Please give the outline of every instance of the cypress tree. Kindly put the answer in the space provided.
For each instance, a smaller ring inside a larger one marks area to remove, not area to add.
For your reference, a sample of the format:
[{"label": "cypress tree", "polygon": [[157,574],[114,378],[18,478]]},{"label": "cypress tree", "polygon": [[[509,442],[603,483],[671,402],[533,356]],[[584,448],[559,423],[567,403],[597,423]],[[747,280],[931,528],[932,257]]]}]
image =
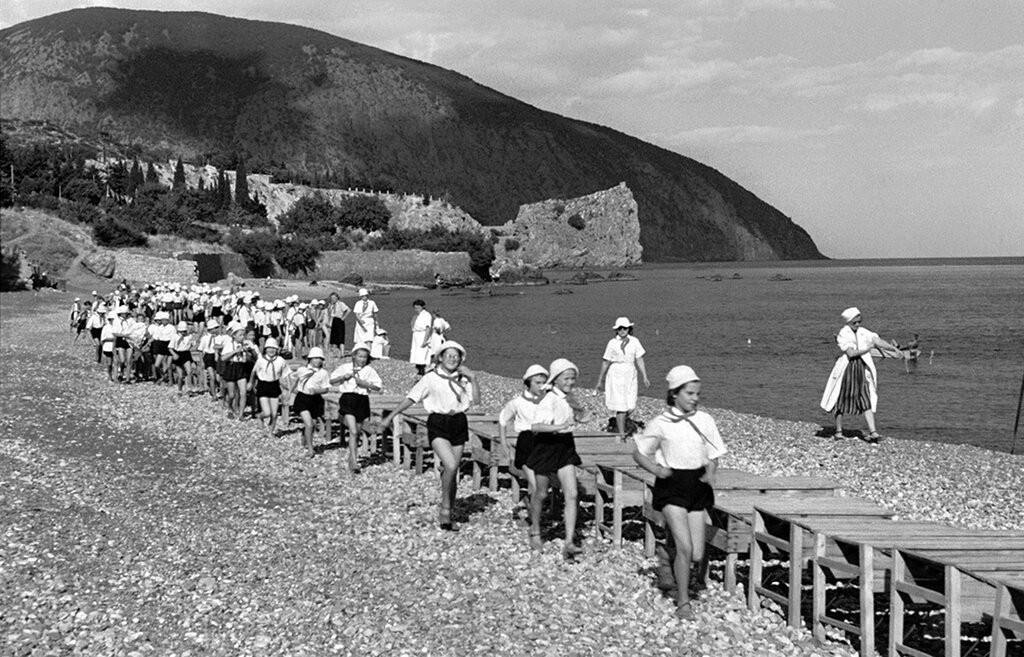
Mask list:
[{"label": "cypress tree", "polygon": [[145,182],[139,161],[136,159],[131,170],[127,191],[128,195],[134,195],[135,191]]},{"label": "cypress tree", "polygon": [[175,191],[185,191],[186,187],[186,178],[182,160],[179,157],[174,173],[172,189]]},{"label": "cypress tree", "polygon": [[231,207],[231,188],[227,176],[223,170],[219,170],[218,184],[219,196],[219,203],[220,207],[226,209]]},{"label": "cypress tree", "polygon": [[236,174],[235,203],[241,208],[247,208],[250,202],[247,180],[247,175],[244,158],[239,156],[236,168]]},{"label": "cypress tree", "polygon": [[147,167],[145,178],[145,183],[150,184],[159,184],[159,178],[152,162],[150,162]]}]

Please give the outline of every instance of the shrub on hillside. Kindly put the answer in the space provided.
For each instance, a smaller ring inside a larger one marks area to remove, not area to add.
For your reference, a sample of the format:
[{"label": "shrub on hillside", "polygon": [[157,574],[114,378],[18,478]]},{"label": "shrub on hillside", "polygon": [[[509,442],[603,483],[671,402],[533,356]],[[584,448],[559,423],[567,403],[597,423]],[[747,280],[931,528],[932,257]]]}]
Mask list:
[{"label": "shrub on hillside", "polygon": [[61,219],[73,223],[92,225],[98,222],[104,218],[105,214],[98,206],[87,203],[69,201],[61,202],[57,209],[58,215]]},{"label": "shrub on hillside", "polygon": [[93,225],[93,237],[98,245],[110,247],[124,247],[147,246],[147,239],[145,235],[116,219],[107,217]]},{"label": "shrub on hillside", "polygon": [[11,291],[24,289],[24,285],[19,276],[20,272],[20,257],[17,251],[12,249],[9,252],[4,249],[0,251],[0,291]]},{"label": "shrub on hillside", "polygon": [[580,214],[576,213],[569,217],[567,221],[568,225],[578,230],[582,230],[586,227],[586,223],[584,219]]},{"label": "shrub on hillside", "polygon": [[316,258],[319,254],[319,250],[316,244],[311,240],[298,238],[290,239],[283,239],[279,238],[274,249],[274,258],[279,266],[290,273],[295,274],[299,272],[308,273],[316,269]]},{"label": "shrub on hillside", "polygon": [[330,202],[323,194],[316,193],[300,198],[290,209],[279,217],[280,233],[292,233],[301,237],[317,238],[327,235],[333,235],[336,227],[341,221],[341,215],[339,209]]},{"label": "shrub on hillside", "polygon": [[339,225],[344,228],[360,229],[369,232],[386,229],[389,223],[391,215],[383,201],[377,196],[354,195],[344,198],[338,206],[339,220]]},{"label": "shrub on hillside", "polygon": [[519,241],[513,238],[505,239],[504,246],[505,252],[512,252],[520,249],[521,245]]},{"label": "shrub on hillside", "polygon": [[62,198],[67,201],[79,203],[96,205],[99,202],[103,195],[102,191],[97,183],[93,179],[85,178],[74,178],[65,185],[62,190]]},{"label": "shrub on hillside", "polygon": [[242,257],[253,276],[258,277],[272,276],[274,272],[274,265],[273,256],[278,238],[273,234],[266,232],[258,232],[242,233],[239,229],[231,232],[226,241],[226,245]]}]

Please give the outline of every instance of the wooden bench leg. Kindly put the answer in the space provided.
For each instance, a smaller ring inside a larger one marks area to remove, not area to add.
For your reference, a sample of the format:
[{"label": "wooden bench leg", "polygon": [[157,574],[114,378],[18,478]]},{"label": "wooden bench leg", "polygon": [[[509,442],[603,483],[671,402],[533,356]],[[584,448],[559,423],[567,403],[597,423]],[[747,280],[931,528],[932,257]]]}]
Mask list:
[{"label": "wooden bench leg", "polygon": [[858,547],[860,555],[859,594],[860,603],[859,608],[861,640],[860,653],[862,657],[873,657],[875,653],[874,614],[874,596],[873,547],[862,543]]},{"label": "wooden bench leg", "polygon": [[825,626],[821,619],[826,614],[826,597],[824,568],[818,563],[818,559],[825,556],[826,544],[826,538],[825,534],[815,533],[814,538],[814,558],[812,574],[812,602],[811,627],[813,637],[819,641],[825,641]]},{"label": "wooden bench leg", "polygon": [[402,449],[401,440],[401,431],[400,418],[396,417],[392,420],[392,447],[393,453],[392,455],[393,465],[401,465],[401,453]]},{"label": "wooden bench leg", "polygon": [[945,651],[946,657],[960,657],[961,613],[960,603],[961,585],[960,570],[947,564],[944,568],[945,582]]},{"label": "wooden bench leg", "polygon": [[727,552],[724,570],[724,587],[727,592],[731,593],[735,592],[737,584],[737,577],[736,570],[738,559],[738,554],[734,552]]},{"label": "wooden bench leg", "polygon": [[622,521],[623,517],[622,496],[623,480],[621,471],[615,470],[613,474],[613,486],[614,492],[613,505],[612,534],[613,546],[617,548],[622,548]]},{"label": "wooden bench leg", "polygon": [[795,523],[791,522],[789,529],[789,546],[790,550],[789,557],[788,600],[787,620],[790,627],[799,628],[801,621],[800,615],[801,609],[801,594],[803,566],[803,530]]},{"label": "wooden bench leg", "polygon": [[763,555],[763,550],[757,538],[758,534],[764,532],[765,528],[763,517],[756,511],[753,515],[750,549],[750,571],[747,594],[748,600],[748,608],[752,611],[757,611],[759,606],[759,598],[756,589],[762,585]]}]

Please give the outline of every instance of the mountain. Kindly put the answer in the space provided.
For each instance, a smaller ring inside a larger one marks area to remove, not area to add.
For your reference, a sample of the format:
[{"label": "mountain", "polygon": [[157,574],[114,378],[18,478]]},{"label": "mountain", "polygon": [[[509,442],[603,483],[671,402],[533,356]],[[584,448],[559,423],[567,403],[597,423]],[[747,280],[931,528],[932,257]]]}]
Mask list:
[{"label": "mountain", "polygon": [[645,259],[653,261],[823,258],[808,234],[786,216],[716,170],[688,158],[611,129],[546,112],[478,84],[463,75],[308,28],[206,14],[92,8],[67,11],[0,30],[0,118],[48,122],[81,135],[103,137],[157,157],[181,155],[195,162],[245,155],[249,170],[285,169],[449,199],[485,225],[499,225],[514,218],[519,205],[545,199],[578,197],[625,182],[637,200]]}]

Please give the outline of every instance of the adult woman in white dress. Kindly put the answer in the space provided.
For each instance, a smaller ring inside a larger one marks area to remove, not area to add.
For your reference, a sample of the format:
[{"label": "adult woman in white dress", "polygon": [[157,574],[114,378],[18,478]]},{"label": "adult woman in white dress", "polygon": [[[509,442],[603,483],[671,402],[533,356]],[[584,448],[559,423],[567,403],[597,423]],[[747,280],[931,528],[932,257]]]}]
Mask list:
[{"label": "adult woman in white dress", "polygon": [[855,306],[843,311],[841,315],[845,324],[836,337],[837,344],[842,353],[837,360],[828,379],[820,404],[823,409],[835,414],[835,430],[834,437],[837,441],[843,437],[843,414],[862,413],[868,426],[869,433],[865,441],[876,444],[881,438],[876,429],[874,414],[877,407],[877,372],[870,352],[874,349],[898,351],[895,346],[883,340],[876,334],[861,326],[861,313]]},{"label": "adult woman in white dress", "polygon": [[353,349],[362,346],[370,347],[374,338],[376,329],[378,308],[375,302],[369,298],[369,292],[365,287],[358,290],[359,300],[354,304],[352,313],[355,320],[353,336]]},{"label": "adult woman in white dress", "polygon": [[425,374],[426,368],[431,359],[430,345],[429,341],[432,334],[433,317],[426,309],[426,303],[421,299],[416,299],[413,303],[414,312],[411,327],[412,335],[410,351],[410,362],[416,366],[417,373],[421,376]]},{"label": "adult woman in white dress", "polygon": [[618,433],[624,437],[626,430],[626,422],[629,415],[636,407],[638,396],[638,371],[646,388],[650,383],[647,376],[643,357],[646,353],[640,341],[632,335],[634,324],[626,317],[619,317],[612,328],[616,334],[608,343],[604,353],[596,389],[600,393],[604,381],[605,404],[608,409],[615,413]]}]

